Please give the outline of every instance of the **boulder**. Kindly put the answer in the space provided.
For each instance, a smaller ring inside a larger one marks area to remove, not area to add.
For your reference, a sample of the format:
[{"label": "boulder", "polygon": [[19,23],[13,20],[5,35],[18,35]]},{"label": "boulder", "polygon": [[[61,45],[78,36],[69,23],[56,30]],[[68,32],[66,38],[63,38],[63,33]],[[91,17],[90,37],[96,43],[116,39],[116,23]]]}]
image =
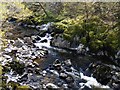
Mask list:
[{"label": "boulder", "polygon": [[51,45],[54,46],[64,48],[70,48],[70,42],[69,42],[65,40],[60,36],[56,36],[56,38],[55,36],[51,42]]}]

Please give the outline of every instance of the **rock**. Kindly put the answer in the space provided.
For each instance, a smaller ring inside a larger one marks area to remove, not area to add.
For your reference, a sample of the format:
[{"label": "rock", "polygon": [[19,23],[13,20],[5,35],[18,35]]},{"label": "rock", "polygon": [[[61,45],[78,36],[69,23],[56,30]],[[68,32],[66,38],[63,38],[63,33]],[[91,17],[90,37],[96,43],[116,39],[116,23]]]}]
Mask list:
[{"label": "rock", "polygon": [[56,59],[53,64],[54,67],[61,66],[61,62],[57,59]]},{"label": "rock", "polygon": [[[119,67],[112,65],[108,65],[100,63],[95,64],[91,65],[91,66],[95,67],[93,68],[90,67],[91,70],[92,68],[93,75],[97,80],[99,82],[104,85],[109,85],[110,87],[114,87],[115,84],[116,86],[119,82],[120,84],[120,77],[119,79],[120,76],[118,75],[119,71]],[[113,84],[114,82],[114,85],[111,85]]]},{"label": "rock", "polygon": [[54,46],[64,48],[70,48],[70,42],[69,42],[65,40],[60,36],[57,36],[53,38],[51,42],[51,46]]},{"label": "rock", "polygon": [[27,71],[29,73],[33,73],[33,71],[34,73],[33,68],[28,68]]},{"label": "rock", "polygon": [[46,31],[42,32],[41,32],[39,36],[41,37],[45,37],[46,33]]},{"label": "rock", "polygon": [[17,20],[17,18],[10,17],[9,19],[8,17],[8,21],[11,22],[16,22]]},{"label": "rock", "polygon": [[72,69],[69,67],[65,67],[65,70],[68,72],[72,72]]},{"label": "rock", "polygon": [[66,77],[69,76],[65,73],[60,73],[59,77],[62,79],[68,78]]},{"label": "rock", "polygon": [[9,45],[10,44],[12,44],[16,41],[12,40],[8,40]]},{"label": "rock", "polygon": [[41,40],[41,39],[38,35],[35,39],[38,41]]},{"label": "rock", "polygon": [[56,68],[54,69],[61,70],[61,62],[57,59],[53,64],[53,66]]},{"label": "rock", "polygon": [[40,68],[36,68],[35,70],[35,74],[40,74],[40,70],[42,70]]},{"label": "rock", "polygon": [[64,61],[65,65],[69,67],[73,65],[72,64],[69,58],[68,60],[66,60]]},{"label": "rock", "polygon": [[19,78],[19,82],[26,82],[28,79],[28,74],[26,74],[28,73],[24,74],[20,77],[22,78]]},{"label": "rock", "polygon": [[44,76],[48,73],[45,71],[46,70],[42,71],[42,75]]},{"label": "rock", "polygon": [[7,59],[11,59],[11,56],[7,55],[4,54],[3,56]]},{"label": "rock", "polygon": [[33,65],[35,65],[35,67],[39,67],[39,64],[35,61],[34,60]]},{"label": "rock", "polygon": [[47,43],[47,39],[45,39],[43,40],[39,41],[42,43]]},{"label": "rock", "polygon": [[36,40],[32,40],[33,44],[34,43],[38,42]]},{"label": "rock", "polygon": [[49,71],[57,76],[59,76],[59,73],[55,70],[51,70]]},{"label": "rock", "polygon": [[67,83],[74,83],[74,78],[70,75],[69,74],[65,80]]},{"label": "rock", "polygon": [[7,53],[11,52],[13,50],[10,48],[6,48],[5,51]]},{"label": "rock", "polygon": [[31,88],[30,87],[26,85],[27,86],[17,86],[16,90],[31,90]]},{"label": "rock", "polygon": [[24,42],[28,44],[32,44],[32,41],[30,37],[24,37]]},{"label": "rock", "polygon": [[80,83],[87,83],[87,80],[83,79],[82,80],[81,78]]},{"label": "rock", "polygon": [[56,90],[60,89],[59,88],[58,86],[52,83],[48,83],[46,86],[47,89]]},{"label": "rock", "polygon": [[5,36],[8,37],[13,36],[13,33],[7,32],[6,32]]},{"label": "rock", "polygon": [[89,87],[85,85],[85,86],[80,89],[81,90],[91,90],[93,89]]},{"label": "rock", "polygon": [[65,89],[68,89],[68,84],[63,84],[63,88]]}]

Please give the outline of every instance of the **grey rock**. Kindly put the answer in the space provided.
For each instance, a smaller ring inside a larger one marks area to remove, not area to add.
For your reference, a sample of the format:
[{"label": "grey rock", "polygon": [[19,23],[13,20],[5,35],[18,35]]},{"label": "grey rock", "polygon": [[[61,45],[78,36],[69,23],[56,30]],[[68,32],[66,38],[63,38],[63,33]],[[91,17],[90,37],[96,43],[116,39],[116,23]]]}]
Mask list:
[{"label": "grey rock", "polygon": [[30,37],[24,37],[24,42],[28,44],[32,44],[32,41]]},{"label": "grey rock", "polygon": [[66,60],[64,61],[65,65],[69,67],[70,66],[72,66],[72,64],[69,58],[68,60]]},{"label": "grey rock", "polygon": [[68,75],[65,73],[60,73],[59,77],[63,79],[67,78]]},{"label": "grey rock", "polygon": [[46,86],[46,88],[54,90],[58,90],[60,88],[58,86],[52,83],[48,83]]},{"label": "grey rock", "polygon": [[74,78],[70,75],[68,76],[67,77],[65,80],[67,83],[74,83]]},{"label": "grey rock", "polygon": [[53,66],[56,68],[54,69],[60,70],[61,68],[61,63],[58,59],[54,61]]}]

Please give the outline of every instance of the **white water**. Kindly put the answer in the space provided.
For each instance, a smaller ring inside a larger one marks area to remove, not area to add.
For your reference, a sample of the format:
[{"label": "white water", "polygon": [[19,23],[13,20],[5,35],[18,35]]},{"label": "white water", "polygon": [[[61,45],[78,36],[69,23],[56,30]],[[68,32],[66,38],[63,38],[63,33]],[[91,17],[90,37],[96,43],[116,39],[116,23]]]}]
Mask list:
[{"label": "white water", "polygon": [[80,73],[81,79],[83,79],[87,81],[87,83],[80,83],[80,84],[82,87],[87,86],[90,88],[93,86],[96,87],[101,88],[110,89],[110,87],[109,86],[101,85],[100,82],[99,84],[95,78],[86,76],[81,72]]},{"label": "white water", "polygon": [[43,36],[40,41],[45,40],[46,38],[47,42],[43,43],[39,42],[35,43],[33,43],[41,49],[44,47],[49,48],[51,48],[50,43],[51,39],[52,39],[51,35],[47,33],[44,38]]}]

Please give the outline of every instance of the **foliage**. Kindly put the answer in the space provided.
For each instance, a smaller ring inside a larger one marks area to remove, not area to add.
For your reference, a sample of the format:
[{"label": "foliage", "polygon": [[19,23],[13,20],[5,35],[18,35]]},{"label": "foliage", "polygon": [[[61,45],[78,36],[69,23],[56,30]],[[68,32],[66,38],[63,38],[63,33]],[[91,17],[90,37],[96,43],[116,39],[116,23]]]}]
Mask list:
[{"label": "foliage", "polygon": [[49,3],[35,2],[26,2],[22,3],[16,2],[10,2],[8,3],[0,3],[1,8],[0,9],[0,19],[5,19],[10,17],[17,18],[18,21],[22,21],[25,23],[39,25],[37,24],[41,24],[49,22],[55,22],[54,25],[56,28],[56,30],[57,32],[62,31],[60,32],[64,31],[63,35],[63,39],[64,38],[70,42],[71,44],[75,42],[84,44],[85,47],[89,47],[91,53],[96,53],[96,54],[102,51],[104,52],[104,54],[110,55],[116,53],[116,52],[119,48],[119,45],[118,47],[120,40],[119,41],[120,34],[117,32],[120,32],[120,31],[118,31],[120,27],[119,26],[119,16],[120,18],[119,12],[120,8],[119,7],[119,3],[102,3],[104,2],[98,3],[75,3],[77,2],[71,3],[53,2]]},{"label": "foliage", "polygon": [[0,18],[4,20],[5,19],[10,18],[12,18],[10,17],[15,18],[19,20],[22,20],[31,15],[32,13],[29,9],[25,7],[25,5],[19,2],[9,2],[7,3],[1,2],[0,5],[1,6],[0,11],[1,15]]},{"label": "foliage", "polygon": [[[64,38],[72,43],[72,42],[77,41],[80,43],[84,44],[84,46],[89,48],[90,52],[97,54],[98,53],[102,51],[105,55],[105,51],[107,55],[110,56],[114,55],[118,49],[118,39],[117,34],[118,30],[116,29],[111,29],[109,25],[107,25],[104,21],[99,18],[100,17],[94,16],[93,17],[86,19],[82,17],[84,16],[79,16],[74,19],[67,19],[55,24],[56,26],[56,28],[63,29],[64,31],[64,36],[63,36]],[[77,38],[77,39],[75,38],[76,36]]]}]

